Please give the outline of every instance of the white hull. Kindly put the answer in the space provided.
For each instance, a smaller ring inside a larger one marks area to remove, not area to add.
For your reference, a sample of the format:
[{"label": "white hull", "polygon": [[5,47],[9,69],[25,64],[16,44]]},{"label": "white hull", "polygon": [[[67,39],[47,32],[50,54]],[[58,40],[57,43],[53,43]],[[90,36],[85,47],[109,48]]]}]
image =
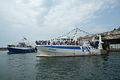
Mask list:
[{"label": "white hull", "polygon": [[39,51],[39,55],[36,56],[75,56],[88,55],[100,55],[101,53],[101,49],[92,49],[88,51],[86,50],[83,51],[82,49],[66,49],[56,48],[44,47],[38,46],[37,48]]}]

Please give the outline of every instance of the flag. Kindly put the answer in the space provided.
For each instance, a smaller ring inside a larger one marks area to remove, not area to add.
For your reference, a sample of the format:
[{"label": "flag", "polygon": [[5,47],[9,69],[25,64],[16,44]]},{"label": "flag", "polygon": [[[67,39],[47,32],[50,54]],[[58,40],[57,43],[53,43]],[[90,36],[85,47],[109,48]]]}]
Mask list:
[{"label": "flag", "polygon": [[26,40],[28,39],[24,37],[23,39]]}]

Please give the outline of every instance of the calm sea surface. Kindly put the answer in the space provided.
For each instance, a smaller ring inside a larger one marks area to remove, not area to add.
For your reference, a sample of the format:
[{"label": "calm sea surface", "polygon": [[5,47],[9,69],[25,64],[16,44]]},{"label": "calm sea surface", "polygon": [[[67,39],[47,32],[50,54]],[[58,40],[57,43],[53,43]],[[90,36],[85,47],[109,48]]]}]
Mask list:
[{"label": "calm sea surface", "polygon": [[98,56],[90,56],[72,57],[36,57],[37,53],[16,54],[14,54],[9,55],[6,51],[0,51],[0,80],[120,80],[120,52],[112,52],[108,54],[110,55]]}]

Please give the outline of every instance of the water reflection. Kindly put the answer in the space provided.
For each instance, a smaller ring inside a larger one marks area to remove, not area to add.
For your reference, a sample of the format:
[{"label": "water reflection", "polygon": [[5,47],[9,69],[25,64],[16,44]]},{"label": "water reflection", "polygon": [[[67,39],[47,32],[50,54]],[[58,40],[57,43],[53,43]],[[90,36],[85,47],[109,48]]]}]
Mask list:
[{"label": "water reflection", "polygon": [[110,54],[105,54],[107,55],[101,55],[101,57],[105,60],[103,61],[108,61],[109,55]]},{"label": "water reflection", "polygon": [[36,54],[17,54],[9,55],[5,52],[1,52],[0,55],[0,80],[120,80],[120,52],[116,53],[116,52],[111,53],[108,55],[94,56],[90,56],[72,57],[37,57],[36,59]]},{"label": "water reflection", "polygon": [[35,80],[35,76],[34,78],[35,74],[34,61],[30,61],[33,59],[32,55],[26,54],[12,54],[7,56],[8,58],[8,74],[10,75],[7,76],[9,80]]},{"label": "water reflection", "polygon": [[105,64],[105,60],[106,62],[108,58],[106,54],[105,56],[93,56],[77,57],[44,57],[38,58],[36,66],[37,70],[36,80],[40,80],[38,79],[45,80],[56,80],[54,79],[59,80],[70,80],[87,79],[101,79],[101,80],[107,76],[103,73],[105,73],[103,69],[106,68]]}]

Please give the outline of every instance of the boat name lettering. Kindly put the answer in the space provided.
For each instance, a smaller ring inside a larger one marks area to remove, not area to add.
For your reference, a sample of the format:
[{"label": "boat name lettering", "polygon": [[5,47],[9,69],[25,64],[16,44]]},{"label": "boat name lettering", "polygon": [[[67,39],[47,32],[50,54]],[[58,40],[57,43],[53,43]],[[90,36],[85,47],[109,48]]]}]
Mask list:
[{"label": "boat name lettering", "polygon": [[49,49],[49,50],[53,50],[56,51],[56,49],[50,48]]}]

